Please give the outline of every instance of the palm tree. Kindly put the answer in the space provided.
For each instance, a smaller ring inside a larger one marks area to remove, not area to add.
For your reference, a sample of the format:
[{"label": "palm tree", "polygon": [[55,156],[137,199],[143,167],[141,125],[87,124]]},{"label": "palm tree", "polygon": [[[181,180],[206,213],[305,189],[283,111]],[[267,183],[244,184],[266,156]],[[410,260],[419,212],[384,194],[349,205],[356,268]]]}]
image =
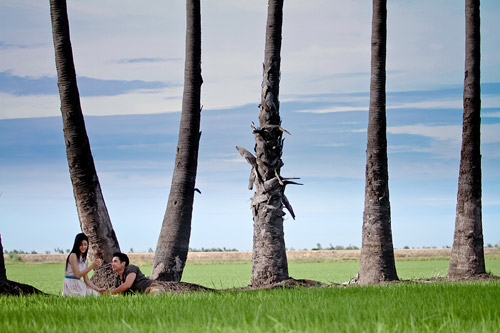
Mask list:
[{"label": "palm tree", "polygon": [[0,295],[10,295],[33,294],[45,294],[33,286],[15,282],[7,279],[3,248],[1,237],[0,234]]},{"label": "palm tree", "polygon": [[371,43],[371,72],[369,118],[367,138],[367,151],[365,197],[362,234],[362,245],[359,269],[359,284],[375,284],[386,281],[397,280],[392,239],[388,177],[386,125],[386,56],[387,22],[387,0],[373,0],[372,32]]},{"label": "palm tree", "polygon": [[251,286],[259,287],[283,281],[289,278],[283,228],[283,205],[287,208],[294,219],[294,213],[284,193],[287,184],[297,184],[287,178],[281,177],[280,170],[283,165],[281,158],[283,147],[282,135],[284,130],[281,126],[281,121],[279,111],[279,93],[283,5],[283,0],[269,0],[266,30],[265,58],[264,62],[261,101],[259,108],[259,128],[252,127],[256,142],[255,149],[255,157],[249,152],[243,148],[237,147],[238,151],[252,166],[249,189],[253,189],[253,183],[257,187],[251,203],[254,225]]},{"label": "palm tree", "polygon": [[448,275],[451,279],[464,278],[485,273],[485,268],[482,225],[482,193],[480,139],[480,127],[481,121],[480,114],[481,108],[480,85],[480,0],[466,0],[465,13],[466,29],[465,72],[463,102],[463,120],[462,141],[456,212],[454,239]]},{"label": "palm tree", "polygon": [[5,264],[4,259],[3,253],[4,254],[3,250],[3,246],[1,240],[1,234],[0,236],[0,255],[1,253],[0,260],[0,281],[6,281],[7,279]]},{"label": "palm tree", "polygon": [[163,281],[180,281],[187,258],[189,244],[194,196],[200,134],[200,120],[201,108],[200,103],[202,79],[201,72],[201,17],[199,0],[186,0],[186,51],[183,99],[178,144],[174,170],[170,192],[162,226],[155,253],[153,268],[151,278]]},{"label": "palm tree", "polygon": [[[89,238],[89,252],[92,259],[101,258],[106,264],[111,262],[113,253],[120,250],[103,197],[88,138],[81,106],[71,45],[66,0],[50,0],[50,6],[57,73],[63,123],[64,136],[69,170],[80,223],[81,229]],[[106,268],[110,270],[109,266],[105,266],[102,270],[97,270],[93,277],[93,282],[103,286],[99,281],[100,271],[105,275]]]}]

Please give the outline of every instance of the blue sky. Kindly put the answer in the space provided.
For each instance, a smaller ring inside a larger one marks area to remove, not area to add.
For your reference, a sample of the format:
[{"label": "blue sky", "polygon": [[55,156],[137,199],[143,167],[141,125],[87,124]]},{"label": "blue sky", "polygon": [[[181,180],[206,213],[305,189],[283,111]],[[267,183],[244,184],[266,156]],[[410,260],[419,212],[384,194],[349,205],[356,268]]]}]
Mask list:
[{"label": "blue sky", "polygon": [[[122,250],[145,251],[156,246],[168,196],[177,139],[183,83],[185,12],[183,1],[148,1],[147,6],[136,1],[68,1],[68,5],[73,51],[87,129],[108,210]],[[284,221],[287,248],[301,249],[324,245],[360,245],[364,194],[364,173],[369,94],[371,2],[358,0],[340,2],[287,0],[284,9],[281,96],[282,126],[292,134],[285,137],[282,176],[300,177],[304,186],[287,187],[287,195],[298,217]],[[390,190],[394,244],[396,248],[452,245],[461,136],[464,47],[464,3],[456,0],[388,1],[387,107]],[[42,251],[70,247],[79,225],[65,156],[48,1],[4,0],[0,5],[0,228],[4,248]],[[252,150],[254,143],[250,125],[257,120],[261,81],[267,1],[213,0],[202,3],[202,66],[204,81],[202,88],[202,131],[197,186],[203,194],[196,194],[190,245],[195,248],[223,247],[252,250],[251,191],[247,190],[249,166],[236,152],[236,145]],[[500,243],[500,46],[500,3],[495,0],[482,0],[482,106],[483,226],[485,243]]]}]

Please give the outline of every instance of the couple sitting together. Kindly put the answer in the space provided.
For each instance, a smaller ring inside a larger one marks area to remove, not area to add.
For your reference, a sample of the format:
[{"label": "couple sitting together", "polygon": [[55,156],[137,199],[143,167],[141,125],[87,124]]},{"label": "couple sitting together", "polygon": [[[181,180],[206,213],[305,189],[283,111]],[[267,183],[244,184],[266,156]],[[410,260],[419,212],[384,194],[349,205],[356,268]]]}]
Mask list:
[{"label": "couple sitting together", "polygon": [[137,266],[129,265],[129,259],[127,255],[119,252],[114,253],[111,265],[113,270],[116,274],[116,278],[114,288],[109,289],[105,288],[100,288],[94,285],[87,275],[90,271],[99,267],[102,263],[101,259],[97,259],[89,266],[87,265],[88,239],[85,234],[81,233],[76,236],[73,247],[66,261],[66,267],[62,295],[65,296],[79,296],[106,294],[111,294],[115,295],[123,293],[154,293],[157,286],[156,282],[147,278],[140,270]]}]

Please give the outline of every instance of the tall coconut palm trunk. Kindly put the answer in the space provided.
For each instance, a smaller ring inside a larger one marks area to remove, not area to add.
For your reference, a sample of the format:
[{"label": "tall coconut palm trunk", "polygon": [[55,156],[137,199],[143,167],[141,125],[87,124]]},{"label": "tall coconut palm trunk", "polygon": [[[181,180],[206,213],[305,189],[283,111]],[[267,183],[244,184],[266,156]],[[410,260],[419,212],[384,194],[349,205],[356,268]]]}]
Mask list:
[{"label": "tall coconut palm trunk", "polygon": [[362,245],[359,272],[359,284],[375,284],[386,281],[397,280],[392,239],[388,178],[386,123],[386,70],[387,8],[386,0],[373,0],[372,34],[371,41],[371,72],[369,118],[367,138],[367,148],[365,196],[362,235]]},{"label": "tall coconut palm trunk", "polygon": [[281,159],[283,147],[282,135],[284,130],[281,126],[279,95],[280,72],[283,5],[283,0],[269,0],[266,30],[265,58],[264,63],[261,102],[259,109],[259,128],[252,127],[256,142],[255,149],[255,157],[249,152],[241,147],[237,147],[240,153],[252,166],[249,188],[252,189],[255,183],[256,190],[251,202],[254,225],[251,286],[258,287],[280,282],[289,278],[283,227],[284,206],[288,209],[294,218],[294,213],[284,193],[286,184],[297,184],[281,177],[280,172],[283,163]]},{"label": "tall coconut palm trunk", "polygon": [[201,17],[199,0],[186,0],[186,53],[183,100],[178,143],[173,177],[165,215],[157,245],[151,278],[163,281],[180,281],[187,258],[191,229],[191,225],[197,168],[200,134],[200,124],[201,108],[200,103],[202,79],[201,72]]},{"label": "tall coconut palm trunk", "polygon": [[[86,130],[83,114],[81,108],[71,45],[66,0],[50,0],[50,5],[54,46],[63,124],[64,136],[69,170],[80,223],[81,229],[89,238],[89,254],[92,260],[100,257],[106,264],[111,262],[113,252],[120,251],[119,246],[102,194]],[[95,272],[93,280],[98,281],[99,271]]]},{"label": "tall coconut palm trunk", "polygon": [[466,43],[465,72],[463,102],[463,121],[462,142],[455,225],[454,239],[448,274],[450,278],[464,278],[485,273],[485,268],[482,225],[482,186],[481,173],[480,130],[481,122],[480,113],[481,109],[480,76],[480,0],[466,0],[465,12],[466,28]]}]

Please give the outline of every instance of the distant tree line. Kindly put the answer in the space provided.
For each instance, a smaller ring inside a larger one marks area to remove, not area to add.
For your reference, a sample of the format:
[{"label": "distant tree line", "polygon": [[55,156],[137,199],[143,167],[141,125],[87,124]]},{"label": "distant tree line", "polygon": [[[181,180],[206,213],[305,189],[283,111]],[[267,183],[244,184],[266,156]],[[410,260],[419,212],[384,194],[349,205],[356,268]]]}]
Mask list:
[{"label": "distant tree line", "polygon": [[[10,251],[4,249],[4,254],[8,255],[8,259],[12,261],[16,261],[19,254],[58,254],[69,253],[70,249],[63,250],[57,247],[53,252],[49,250],[40,253],[35,250],[27,251],[15,249]],[[296,250],[294,247],[286,248],[287,251],[302,251],[335,250],[360,250],[358,246],[350,244],[346,246],[342,245],[333,245],[331,242],[327,247],[323,247],[319,242],[315,246],[310,249],[306,248]],[[206,248],[202,247],[198,249],[189,247],[189,252],[239,252],[241,251],[235,248],[218,247]],[[427,246],[415,247],[405,246],[401,249],[437,249],[437,246]],[[484,246],[484,248],[500,248],[500,242],[494,244],[489,243]],[[132,247],[128,253],[136,253],[136,251]],[[147,253],[154,253],[153,249],[149,247]],[[448,245],[445,245],[440,248],[452,248]],[[138,251],[137,253],[144,253],[147,251]]]}]

